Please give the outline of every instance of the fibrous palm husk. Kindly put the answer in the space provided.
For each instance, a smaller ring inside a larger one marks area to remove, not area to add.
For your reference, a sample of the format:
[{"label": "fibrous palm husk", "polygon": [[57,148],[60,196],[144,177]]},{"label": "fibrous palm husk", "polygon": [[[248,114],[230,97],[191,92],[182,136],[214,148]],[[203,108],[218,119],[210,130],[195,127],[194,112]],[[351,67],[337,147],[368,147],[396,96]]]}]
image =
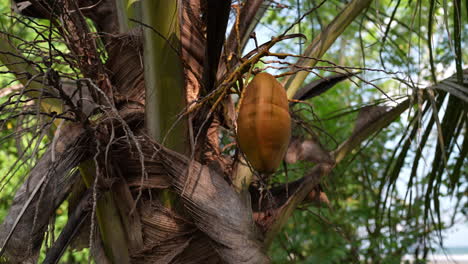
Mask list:
[{"label": "fibrous palm husk", "polygon": [[[186,254],[194,254],[188,249],[200,247],[199,243],[203,243],[203,249],[212,252],[209,259],[216,262],[220,256],[225,263],[265,263],[268,259],[264,252],[260,236],[256,229],[249,204],[241,200],[239,196],[223,177],[222,175],[180,154],[164,148],[146,137],[138,137],[144,157],[145,170],[147,174],[144,178],[166,178],[170,180],[173,191],[182,197],[182,208],[169,210],[150,198],[150,192],[145,192],[142,197],[146,201],[140,201],[139,206],[144,236],[145,252],[150,254],[135,254],[135,258],[141,260],[145,259],[143,255],[150,256],[154,260],[162,261],[182,247],[187,247],[169,258],[173,259],[185,259]],[[140,157],[134,146],[130,151],[130,155],[124,154],[127,160],[124,167],[131,163],[138,164]],[[128,151],[128,144],[114,144],[119,148],[124,148]],[[185,217],[178,214],[177,210],[183,210]],[[125,151],[115,151],[122,155]],[[135,196],[137,191],[133,190]]]}]

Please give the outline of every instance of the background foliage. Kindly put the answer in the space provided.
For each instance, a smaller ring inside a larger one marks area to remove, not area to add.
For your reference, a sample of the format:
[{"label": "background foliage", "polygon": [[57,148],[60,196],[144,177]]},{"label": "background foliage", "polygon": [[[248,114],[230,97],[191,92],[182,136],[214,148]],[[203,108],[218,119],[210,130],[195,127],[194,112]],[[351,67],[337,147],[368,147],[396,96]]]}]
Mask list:
[{"label": "background foliage", "polygon": [[[398,142],[407,132],[408,120],[416,109],[403,113],[402,118],[364,144],[336,169],[332,176],[322,184],[331,202],[331,208],[308,207],[296,212],[270,251],[276,264],[287,260],[297,263],[344,263],[355,262],[358,256],[372,263],[401,263],[403,255],[410,254],[423,259],[426,252],[440,248],[445,231],[454,225],[466,223],[466,193],[468,168],[464,167],[462,174],[464,175],[455,192],[450,192],[449,181],[444,181],[440,188],[441,209],[446,215],[441,223],[435,223],[429,227],[424,226],[425,201],[424,195],[428,182],[425,172],[431,164],[437,139],[435,128],[431,133],[432,143],[428,142],[423,155],[424,163],[418,170],[419,178],[409,185],[411,167],[415,155],[409,155],[404,162],[400,173],[392,186],[388,185],[388,164],[394,159],[394,152],[399,146]],[[361,76],[375,84],[394,99],[409,92],[396,78],[409,79],[421,85],[427,85],[431,80],[427,42],[430,4],[425,1],[379,1],[373,3],[367,12],[354,22],[340,37],[323,59],[347,67],[382,69],[388,71],[364,71]],[[328,149],[333,149],[351,133],[357,113],[354,109],[382,100],[392,103],[374,87],[358,80],[341,83],[326,93],[311,100],[311,107],[303,106],[294,108],[306,119],[326,133],[321,133],[321,140]],[[434,63],[438,81],[455,73],[455,56],[453,45],[453,2],[435,3],[433,30]],[[262,33],[276,35],[297,19],[305,11],[317,5],[322,1],[300,1],[292,0],[284,3],[288,7],[269,10],[259,27]],[[326,1],[315,14],[310,16],[293,29],[307,36],[309,42],[332,19],[337,15],[344,5],[343,1]],[[308,44],[292,41],[277,48],[283,52],[299,53]],[[304,164],[298,164],[288,176],[299,177],[305,173]],[[461,38],[461,47],[466,47],[467,38],[466,33]],[[457,141],[460,147],[466,132],[465,125],[465,133],[461,133]],[[465,18],[461,32],[468,32],[468,26]],[[327,70],[317,71],[320,76],[328,76]],[[462,52],[463,61],[467,62],[468,54]],[[318,66],[327,67],[330,63],[322,62]],[[417,151],[417,144],[413,144],[412,151]],[[452,167],[456,160],[449,160]],[[317,77],[309,76],[309,81]],[[466,8],[461,12],[466,15]],[[460,148],[453,151],[460,153]]]}]

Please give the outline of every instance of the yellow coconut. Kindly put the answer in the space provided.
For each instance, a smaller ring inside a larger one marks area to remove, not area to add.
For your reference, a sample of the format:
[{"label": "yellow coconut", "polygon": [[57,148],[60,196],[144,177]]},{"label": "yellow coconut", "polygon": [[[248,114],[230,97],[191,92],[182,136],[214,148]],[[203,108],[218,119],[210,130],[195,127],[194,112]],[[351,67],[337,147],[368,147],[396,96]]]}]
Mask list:
[{"label": "yellow coconut", "polygon": [[289,113],[289,106],[287,96],[285,91],[281,84],[271,75],[267,73],[261,73],[256,75],[247,87],[240,108],[237,123],[237,132],[238,142],[241,150],[246,156],[253,168],[259,172],[264,173],[272,173],[279,167],[284,156],[287,150],[291,135],[291,119]]}]

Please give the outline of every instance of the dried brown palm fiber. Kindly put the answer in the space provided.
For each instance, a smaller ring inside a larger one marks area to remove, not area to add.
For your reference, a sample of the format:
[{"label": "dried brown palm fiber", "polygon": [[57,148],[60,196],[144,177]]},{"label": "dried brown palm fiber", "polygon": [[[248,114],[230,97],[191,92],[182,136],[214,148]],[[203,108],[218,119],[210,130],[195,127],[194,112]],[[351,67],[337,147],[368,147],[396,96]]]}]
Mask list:
[{"label": "dried brown palm fiber", "polygon": [[206,264],[210,264],[223,263],[221,259],[210,241],[212,240],[204,234],[199,232],[193,236],[189,244],[182,253],[175,258],[171,264],[197,264],[201,263]]},{"label": "dried brown palm fiber", "polygon": [[[156,199],[150,195],[152,189],[165,189],[172,186],[172,181],[165,170],[160,161],[155,154],[155,146],[145,143],[146,138],[139,137],[142,153],[138,152],[135,146],[129,147],[128,142],[124,138],[113,143],[114,148],[112,159],[119,160],[118,166],[127,181],[138,188],[132,189],[133,196],[137,198],[140,188],[149,189],[144,192],[140,200],[137,208],[141,221],[141,226],[143,237],[143,247],[131,251],[132,263],[174,263],[170,261],[179,255],[192,239],[192,235],[197,229],[191,222],[180,215],[177,212],[165,207]],[[141,153],[143,156],[146,176],[142,179],[140,157]]]},{"label": "dried brown palm fiber", "polygon": [[110,79],[115,88],[117,97],[122,97],[116,99],[135,101],[143,104],[145,96],[145,89],[143,63],[143,59],[142,32],[141,28],[136,28],[127,33],[118,35],[112,38],[109,46],[108,47],[109,58],[106,63],[106,68],[111,72]]},{"label": "dried brown palm fiber", "polygon": [[148,201],[143,201],[140,208],[141,218],[146,233],[151,233],[151,236],[145,236],[145,244],[151,246],[157,246],[162,243],[162,241],[177,237],[184,236],[195,232],[196,230],[195,226],[186,219],[175,212],[165,207],[156,200]]},{"label": "dried brown palm fiber", "polygon": [[[151,159],[152,153],[155,150],[148,149],[142,144],[143,151],[145,156],[144,163],[145,167],[144,167],[147,177],[142,179],[142,174],[141,172],[142,168],[141,163],[138,157],[139,153],[129,153],[126,151],[113,151],[113,159],[119,161],[118,165],[128,184],[133,190],[146,189],[165,189],[171,187],[171,180],[164,171],[164,169],[159,161],[155,161]],[[126,142],[115,143],[119,145],[119,150],[121,147],[125,148],[127,144]]]},{"label": "dried brown palm fiber", "polygon": [[187,104],[190,106],[193,101],[197,99],[200,93],[202,76],[204,67],[206,39],[204,29],[206,26],[202,15],[203,11],[203,5],[202,0],[195,0],[193,1],[182,1],[181,4],[182,5],[180,15],[181,26],[180,30],[181,58],[184,64],[184,70],[186,82]]},{"label": "dried brown palm fiber", "polygon": [[145,248],[135,254],[132,255],[132,263],[182,263],[186,264],[205,263],[221,263],[218,254],[211,245],[208,237],[197,229],[192,223],[175,212],[163,206],[156,200],[144,200],[139,208],[142,219],[143,231],[145,235]]},{"label": "dried brown palm fiber", "polygon": [[142,229],[144,236],[144,247],[137,252],[132,252],[132,263],[168,263],[187,247],[192,235],[196,230],[195,226],[184,219],[176,213],[163,206],[156,200],[147,200],[140,202],[139,211],[141,215]]},{"label": "dried brown palm fiber", "polygon": [[239,195],[225,180],[223,176],[195,161],[191,161],[184,156],[171,150],[159,147],[158,156],[166,170],[173,180],[174,187],[177,193],[182,196],[184,204],[198,229],[211,238],[212,244],[219,254],[224,263],[268,263],[269,260],[264,251],[261,235],[257,231],[253,219],[250,207],[247,202],[241,200]]},{"label": "dried brown palm fiber", "polygon": [[256,75],[247,87],[240,106],[239,115],[237,122],[237,135],[240,148],[254,169],[261,173],[273,173],[279,166],[287,150],[291,135],[291,119],[289,113],[288,99],[285,90],[277,80],[271,75],[267,73],[261,73]]},{"label": "dried brown palm fiber", "polygon": [[[265,254],[261,237],[256,230],[252,215],[250,206],[239,198],[239,196],[225,180],[222,175],[194,161],[190,162],[188,158],[180,154],[164,148],[157,143],[146,137],[138,137],[144,157],[144,164],[163,165],[163,173],[170,177],[174,191],[183,198],[182,201],[188,212],[194,225],[209,238],[205,241],[200,241],[209,244],[224,263],[267,263],[268,259]],[[142,233],[147,240],[146,232],[153,232],[152,242],[159,243],[160,239],[155,236],[162,234],[161,230],[169,227],[170,223],[149,228],[147,218],[142,216],[143,227],[148,229]],[[136,149],[133,145],[131,149],[132,155],[127,155],[125,159],[139,159]],[[114,143],[114,147],[128,148],[128,144]],[[187,247],[199,247],[191,243],[199,243],[192,240]],[[149,178],[161,175],[160,171],[155,175],[148,174]],[[178,257],[186,256],[186,251],[182,251]],[[156,245],[152,249],[159,253]],[[190,173],[186,173],[190,167]],[[180,243],[186,242],[181,239]],[[160,252],[165,256],[165,252]],[[209,261],[208,263],[217,263]]]},{"label": "dried brown palm fiber", "polygon": [[162,246],[165,253],[164,255],[159,254],[161,247],[155,247],[152,252],[142,252],[144,253],[132,259],[132,263],[137,264],[155,263],[162,264],[160,263],[183,264],[206,264],[223,263],[218,254],[211,244],[210,239],[206,235],[199,231],[197,232],[188,238],[188,237],[179,244],[172,244],[173,249],[168,249],[166,243]]}]

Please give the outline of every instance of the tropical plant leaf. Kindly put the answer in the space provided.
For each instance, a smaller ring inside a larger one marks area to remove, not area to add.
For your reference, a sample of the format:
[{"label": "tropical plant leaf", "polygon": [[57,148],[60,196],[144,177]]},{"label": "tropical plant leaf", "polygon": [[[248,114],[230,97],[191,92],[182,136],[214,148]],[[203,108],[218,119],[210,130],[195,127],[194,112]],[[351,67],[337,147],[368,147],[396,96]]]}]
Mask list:
[{"label": "tropical plant leaf", "polygon": [[391,25],[395,18],[395,15],[400,5],[401,1],[402,0],[398,0],[393,10],[388,23],[387,24],[382,40],[380,50],[379,52],[381,63],[384,69],[385,69],[385,66],[384,61],[382,57],[382,53],[385,46],[386,46],[385,43],[387,39],[389,32],[391,28]]},{"label": "tropical plant leaf", "polygon": [[351,72],[349,73],[342,73],[336,74],[315,80],[308,84],[304,86],[294,95],[293,99],[298,100],[306,100],[317,96],[327,91],[333,87],[340,82],[345,80],[359,73],[360,72]]},{"label": "tropical plant leaf", "polygon": [[[450,175],[450,183],[451,191],[454,191],[456,187],[457,187],[462,183],[462,179],[459,178],[463,175],[467,176],[466,166],[468,154],[468,137],[465,137],[459,154],[456,162],[452,172]],[[466,125],[468,122],[466,115],[463,121],[462,119],[462,127],[464,122],[465,126],[464,128],[461,128],[466,130],[468,128]]]},{"label": "tropical plant leaf", "polygon": [[433,46],[432,41],[434,24],[434,18],[435,0],[430,0],[429,6],[428,21],[427,41],[427,45],[429,50],[429,55],[430,69],[432,80],[433,83],[437,83],[436,72],[434,61]]},{"label": "tropical plant leaf", "polygon": [[462,45],[462,25],[463,25],[461,16],[462,12],[461,7],[461,0],[456,0],[453,2],[454,10],[453,14],[454,16],[454,36],[455,56],[456,74],[459,85],[463,83],[463,71],[462,67],[463,63],[463,57],[461,45]]},{"label": "tropical plant leaf", "polygon": [[[305,51],[303,55],[308,58],[302,58],[297,61],[294,67],[313,67],[318,61],[315,59],[320,59],[329,48],[358,15],[360,15],[369,6],[372,1],[368,0],[354,0],[346,5],[342,12],[338,15],[335,18],[312,42]],[[288,98],[293,98],[299,88],[302,84],[309,73],[306,71],[302,71],[284,80],[284,86],[287,90]]]},{"label": "tropical plant leaf", "polygon": [[335,155],[336,162],[340,162],[349,152],[362,143],[362,141],[366,139],[373,134],[378,131],[387,126],[402,114],[410,105],[410,101],[411,100],[407,99],[396,106],[389,109],[385,111],[381,108],[377,109],[380,111],[372,111],[372,109],[367,108],[369,113],[361,112],[362,119],[361,119],[363,124],[358,123],[354,132],[347,140],[340,144],[337,149],[333,151],[334,157]]}]

